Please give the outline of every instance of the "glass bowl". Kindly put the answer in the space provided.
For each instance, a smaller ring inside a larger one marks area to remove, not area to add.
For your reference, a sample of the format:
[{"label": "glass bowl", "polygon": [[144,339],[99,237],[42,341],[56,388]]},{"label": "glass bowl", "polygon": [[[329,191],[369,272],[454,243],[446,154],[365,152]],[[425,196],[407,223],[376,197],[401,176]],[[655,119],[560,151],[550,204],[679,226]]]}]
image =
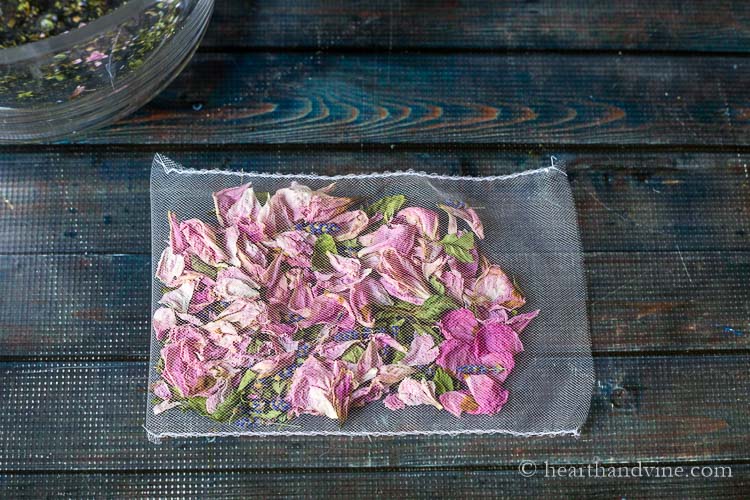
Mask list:
[{"label": "glass bowl", "polygon": [[129,0],[118,8],[86,25],[46,39],[0,50],[0,143],[52,141],[68,137],[111,123],[141,107],[172,81],[188,62],[198,46],[213,11],[214,0]]}]

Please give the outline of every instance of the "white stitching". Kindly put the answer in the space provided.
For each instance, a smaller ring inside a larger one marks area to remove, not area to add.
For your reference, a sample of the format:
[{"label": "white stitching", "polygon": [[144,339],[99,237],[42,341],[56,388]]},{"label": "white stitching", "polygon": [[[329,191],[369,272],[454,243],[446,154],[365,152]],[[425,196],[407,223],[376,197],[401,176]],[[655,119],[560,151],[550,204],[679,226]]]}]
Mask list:
[{"label": "white stitching", "polygon": [[557,437],[568,436],[580,438],[580,429],[542,432],[520,432],[501,429],[485,430],[479,429],[422,431],[418,430],[406,431],[384,431],[362,432],[328,431],[289,431],[269,432],[265,431],[251,432],[176,433],[170,432],[155,433],[145,428],[150,442],[159,443],[162,438],[221,437],[260,437],[283,436],[298,436],[302,437],[317,436],[371,437],[411,436],[416,435],[424,436],[439,435],[457,436],[464,435],[475,435],[504,434],[519,437]]},{"label": "white stitching", "polygon": [[154,162],[158,162],[163,168],[165,173],[169,174],[173,173],[187,175],[197,175],[214,174],[240,176],[258,176],[276,178],[330,179],[351,179],[374,178],[405,176],[414,176],[445,180],[479,181],[504,180],[551,171],[559,172],[567,177],[567,173],[556,166],[552,166],[505,175],[473,177],[469,176],[451,176],[412,170],[382,172],[362,174],[351,174],[327,175],[296,173],[292,174],[276,173],[234,171],[215,169],[201,170],[168,166],[165,161],[175,165],[179,165],[168,158],[157,153],[154,158]]}]

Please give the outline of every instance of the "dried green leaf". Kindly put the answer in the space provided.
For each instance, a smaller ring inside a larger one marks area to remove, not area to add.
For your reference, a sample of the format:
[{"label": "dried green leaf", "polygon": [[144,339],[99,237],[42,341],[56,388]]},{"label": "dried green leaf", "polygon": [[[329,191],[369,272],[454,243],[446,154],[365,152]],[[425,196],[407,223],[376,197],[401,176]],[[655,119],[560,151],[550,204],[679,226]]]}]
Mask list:
[{"label": "dried green leaf", "polygon": [[365,348],[360,345],[356,344],[351,347],[342,355],[341,359],[348,362],[353,363],[357,363],[365,351]]},{"label": "dried green leaf", "polygon": [[244,374],[238,386],[237,390],[242,391],[252,382],[256,379],[257,373],[249,369],[244,373]]},{"label": "dried green leaf", "polygon": [[430,277],[429,281],[434,290],[440,295],[444,295],[445,293],[445,287],[435,275],[434,275]]},{"label": "dried green leaf", "polygon": [[378,213],[382,213],[385,222],[389,222],[398,210],[403,206],[406,201],[406,197],[402,195],[386,196],[382,198],[371,205],[366,209],[366,213],[371,217]]},{"label": "dried green leaf", "polygon": [[474,262],[474,257],[470,252],[475,246],[473,233],[468,232],[459,237],[453,234],[446,235],[440,242],[443,246],[447,254],[452,256],[461,262],[466,263],[470,263]]},{"label": "dried green leaf", "polygon": [[327,254],[329,252],[334,254],[338,254],[335,239],[329,234],[325,233],[318,236],[314,246],[312,258],[312,265],[319,269],[330,269],[330,261]]},{"label": "dried green leaf", "polygon": [[216,279],[218,273],[218,269],[204,262],[199,258],[191,254],[191,267],[196,271],[212,279]]},{"label": "dried green leaf", "polygon": [[221,404],[217,406],[215,413],[209,415],[214,421],[224,422],[232,420],[236,412],[236,410],[242,399],[242,392],[238,390],[234,390]]},{"label": "dried green leaf", "polygon": [[453,378],[445,371],[441,368],[437,367],[433,378],[436,388],[436,394],[439,395],[454,390]]},{"label": "dried green leaf", "polygon": [[417,309],[414,315],[419,320],[432,323],[439,320],[442,315],[447,311],[458,307],[455,301],[449,297],[442,295],[432,295]]}]

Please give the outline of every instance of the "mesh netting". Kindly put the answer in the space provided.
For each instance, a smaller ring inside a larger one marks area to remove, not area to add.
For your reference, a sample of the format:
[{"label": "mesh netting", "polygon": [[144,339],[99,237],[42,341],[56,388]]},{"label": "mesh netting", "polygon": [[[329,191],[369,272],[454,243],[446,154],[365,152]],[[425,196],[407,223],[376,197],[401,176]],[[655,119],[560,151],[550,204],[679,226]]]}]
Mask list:
[{"label": "mesh netting", "polygon": [[237,435],[380,435],[502,433],[521,435],[577,435],[589,409],[593,378],[582,257],[572,194],[565,172],[555,167],[496,177],[452,177],[410,172],[332,176],[268,174],[186,169],[157,154],[152,170],[153,327],[146,428],[152,441],[165,437]]}]

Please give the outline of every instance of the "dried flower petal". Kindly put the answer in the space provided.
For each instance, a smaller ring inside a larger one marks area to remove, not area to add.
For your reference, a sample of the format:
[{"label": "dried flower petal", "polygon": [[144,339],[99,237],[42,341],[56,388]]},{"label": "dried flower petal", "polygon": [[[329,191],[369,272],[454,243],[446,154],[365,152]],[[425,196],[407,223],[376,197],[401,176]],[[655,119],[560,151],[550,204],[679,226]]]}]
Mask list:
[{"label": "dried flower petal", "polygon": [[[181,222],[169,211],[169,245],[162,251],[155,277],[167,287],[153,316],[154,335],[161,344],[160,379],[150,388],[158,399],[153,411],[158,414],[175,407],[207,414],[220,422],[239,414],[257,424],[283,423],[300,414],[323,416],[344,424],[351,410],[382,400],[387,409],[398,410],[408,406],[429,405],[456,415],[498,413],[509,398],[501,384],[515,366],[515,356],[523,350],[519,335],[540,311],[518,313],[525,300],[503,269],[487,261],[474,237],[484,238],[484,228],[475,210],[458,201],[439,205],[448,215],[448,230],[441,233],[439,212],[416,206],[408,206],[405,195],[388,196],[362,210],[354,208],[355,198],[334,196],[335,183],[317,190],[295,182],[277,191],[262,205],[250,183],[213,192],[216,220],[206,222],[194,218]],[[458,229],[458,218],[466,222],[474,233]]]},{"label": "dried flower petal", "polygon": [[425,404],[434,406],[439,410],[444,409],[435,396],[435,386],[434,382],[423,379],[419,382],[410,378],[406,378],[400,384],[398,388],[398,397],[405,405],[414,406]]}]

